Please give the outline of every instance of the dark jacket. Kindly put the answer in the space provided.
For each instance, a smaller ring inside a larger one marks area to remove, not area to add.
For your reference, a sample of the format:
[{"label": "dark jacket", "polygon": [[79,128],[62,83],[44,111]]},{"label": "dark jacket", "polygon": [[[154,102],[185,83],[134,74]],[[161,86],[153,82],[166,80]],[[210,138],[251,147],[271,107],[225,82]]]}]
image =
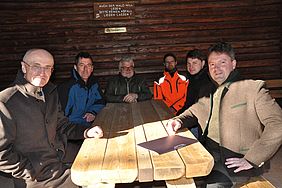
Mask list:
[{"label": "dark jacket", "polygon": [[134,74],[132,78],[125,78],[120,74],[108,80],[107,86],[105,91],[105,95],[107,102],[111,102],[116,103],[123,102],[123,99],[126,95],[130,93],[134,93],[138,94],[138,99],[136,100],[141,101],[148,100],[152,98],[152,94],[146,83],[144,78],[138,77],[138,76]]},{"label": "dark jacket", "polygon": [[189,84],[187,88],[186,100],[184,105],[182,109],[177,112],[177,115],[181,114],[183,112],[191,106],[198,101],[199,98],[203,97],[201,93],[200,92],[200,88],[204,87],[207,85],[211,84],[211,81],[209,77],[207,68],[205,66],[200,72],[194,75],[192,75],[188,73],[187,76],[188,81],[189,79]]},{"label": "dark jacket", "polygon": [[29,188],[41,182],[44,187],[59,187],[60,184],[65,181],[67,167],[63,165],[62,160],[65,152],[66,138],[79,139],[83,138],[84,130],[88,127],[75,125],[70,123],[61,110],[57,91],[55,85],[49,82],[43,89],[44,99],[41,94],[35,93],[35,87],[30,84],[25,80],[20,70],[13,86],[3,90],[0,94],[0,170],[7,173],[11,173],[13,177],[25,180]]},{"label": "dark jacket", "polygon": [[83,118],[86,113],[91,113],[95,115],[102,110],[105,105],[105,101],[101,90],[97,80],[94,76],[91,75],[88,80],[87,84],[83,81],[77,71],[74,68],[72,71],[72,75],[71,79],[66,82],[58,86],[59,97],[61,104],[65,114],[71,122],[78,124],[86,125],[90,125],[92,122],[86,122],[85,118]]}]

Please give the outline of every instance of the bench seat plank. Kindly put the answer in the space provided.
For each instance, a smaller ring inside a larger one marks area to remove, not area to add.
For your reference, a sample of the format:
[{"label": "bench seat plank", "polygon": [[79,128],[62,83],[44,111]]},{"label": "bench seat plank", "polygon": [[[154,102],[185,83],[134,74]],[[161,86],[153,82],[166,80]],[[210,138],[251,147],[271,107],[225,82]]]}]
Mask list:
[{"label": "bench seat plank", "polygon": [[167,180],[166,183],[167,188],[196,188],[195,182],[194,182],[193,178],[188,178],[182,177],[182,178],[174,180]]},{"label": "bench seat plank", "polygon": [[244,188],[274,188],[276,187],[271,184],[271,183],[261,176],[257,177],[253,177],[245,184],[239,187]]}]

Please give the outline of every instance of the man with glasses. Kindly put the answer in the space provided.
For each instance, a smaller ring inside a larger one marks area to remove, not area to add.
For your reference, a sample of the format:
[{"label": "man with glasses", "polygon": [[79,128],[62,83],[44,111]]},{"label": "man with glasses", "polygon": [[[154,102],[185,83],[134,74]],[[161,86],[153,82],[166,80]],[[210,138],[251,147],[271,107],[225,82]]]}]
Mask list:
[{"label": "man with glasses", "polygon": [[105,94],[107,102],[119,103],[123,102],[128,103],[132,103],[140,101],[148,100],[152,98],[152,95],[145,81],[145,79],[137,76],[134,71],[134,62],[132,58],[130,57],[123,57],[119,63],[119,75],[115,76],[108,81],[107,86],[105,92]]},{"label": "man with glasses", "polygon": [[72,123],[64,116],[60,106],[56,86],[49,82],[50,77],[53,70],[54,62],[53,56],[47,51],[43,49],[31,49],[25,54],[21,63],[21,68],[18,73],[13,85],[0,93],[0,171],[10,174],[13,178],[14,188],[30,187],[28,188],[43,187],[72,188],[77,186],[73,184],[70,178],[70,167],[62,163],[65,153],[66,138],[80,139],[88,137],[103,137],[102,128],[96,127],[79,126]]}]

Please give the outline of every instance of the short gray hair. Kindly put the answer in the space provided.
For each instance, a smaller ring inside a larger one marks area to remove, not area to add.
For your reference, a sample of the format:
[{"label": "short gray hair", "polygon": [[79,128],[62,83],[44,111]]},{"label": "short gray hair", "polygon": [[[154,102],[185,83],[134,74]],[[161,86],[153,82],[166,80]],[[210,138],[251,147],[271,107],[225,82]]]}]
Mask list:
[{"label": "short gray hair", "polygon": [[122,58],[119,62],[119,66],[118,67],[120,71],[121,68],[123,63],[126,62],[131,62],[133,65],[134,68],[134,61],[132,57],[130,56],[124,56],[126,57],[122,57]]}]

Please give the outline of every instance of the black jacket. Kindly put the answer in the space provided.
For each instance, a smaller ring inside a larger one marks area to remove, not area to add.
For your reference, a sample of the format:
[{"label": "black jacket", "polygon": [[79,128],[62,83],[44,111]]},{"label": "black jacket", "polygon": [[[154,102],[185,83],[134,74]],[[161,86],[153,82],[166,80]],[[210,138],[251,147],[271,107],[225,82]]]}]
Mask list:
[{"label": "black jacket", "polygon": [[122,102],[123,102],[123,98],[128,94],[130,93],[134,93],[138,94],[138,99],[136,100],[141,101],[148,100],[152,98],[152,94],[149,88],[146,83],[144,78],[138,77],[138,76],[134,74],[132,78],[125,78],[120,74],[108,80],[107,86],[105,91],[105,95],[107,102],[117,103]]},{"label": "black jacket", "polygon": [[181,114],[183,112],[191,106],[198,101],[199,98],[203,97],[202,91],[201,93],[200,90],[204,86],[210,85],[212,83],[209,77],[207,68],[203,68],[200,72],[195,75],[187,74],[187,79],[189,79],[189,84],[187,88],[187,92],[186,99],[184,106],[181,110],[178,111],[177,115]]}]

